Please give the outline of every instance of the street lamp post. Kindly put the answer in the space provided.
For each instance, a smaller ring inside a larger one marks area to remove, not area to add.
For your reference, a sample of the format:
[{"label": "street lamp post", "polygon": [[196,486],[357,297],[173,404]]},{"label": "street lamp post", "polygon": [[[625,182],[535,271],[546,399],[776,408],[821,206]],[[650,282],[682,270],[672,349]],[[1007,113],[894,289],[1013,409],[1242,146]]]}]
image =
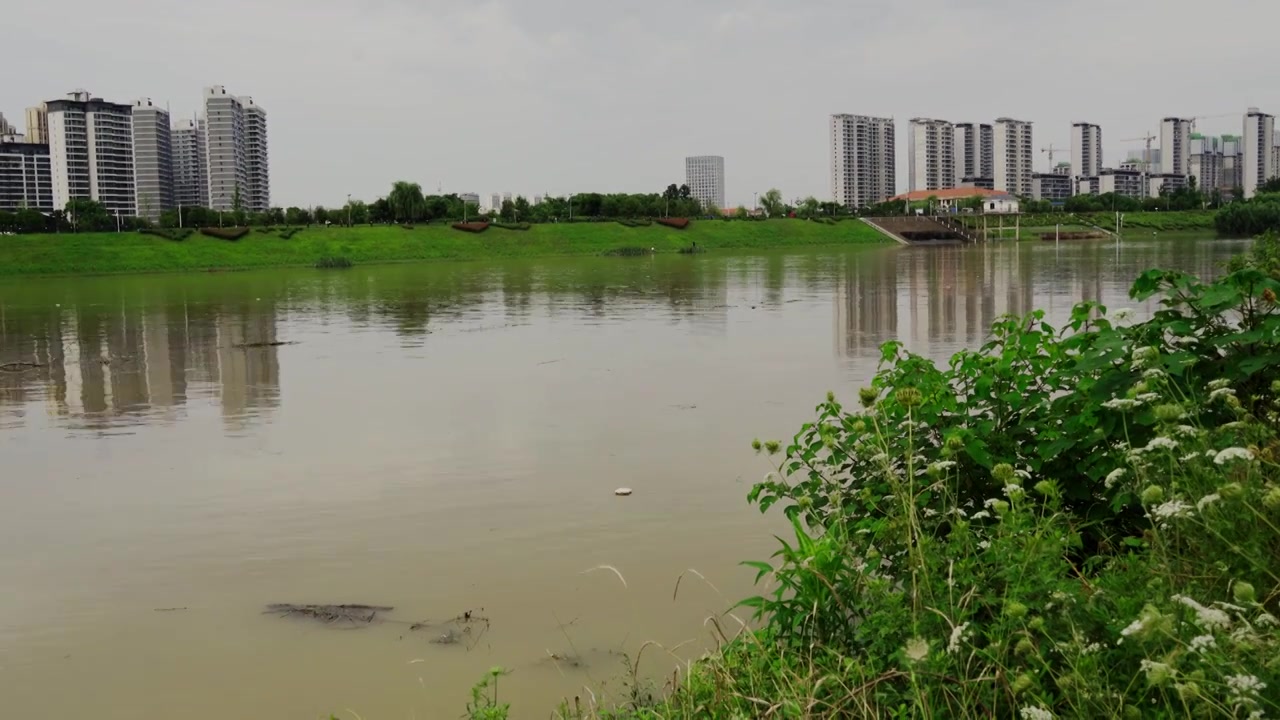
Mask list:
[{"label": "street lamp post", "polygon": [[117,225],[117,233],[119,234],[121,231],[121,222],[119,210],[117,207],[115,210],[115,217]]},{"label": "street lamp post", "polygon": [[351,199],[351,195],[349,192],[347,195],[347,209],[348,223],[348,227],[352,227],[352,214]]}]

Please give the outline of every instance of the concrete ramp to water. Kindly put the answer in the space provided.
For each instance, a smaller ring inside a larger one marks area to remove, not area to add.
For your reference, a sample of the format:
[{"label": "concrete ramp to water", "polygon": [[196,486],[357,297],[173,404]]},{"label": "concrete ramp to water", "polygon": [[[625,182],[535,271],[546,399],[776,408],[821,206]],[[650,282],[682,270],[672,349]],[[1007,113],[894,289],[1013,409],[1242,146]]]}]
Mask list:
[{"label": "concrete ramp to water", "polygon": [[927,216],[903,216],[899,217],[864,218],[864,222],[888,237],[904,245],[933,244],[957,244],[976,241],[976,237],[961,225],[953,221]]}]

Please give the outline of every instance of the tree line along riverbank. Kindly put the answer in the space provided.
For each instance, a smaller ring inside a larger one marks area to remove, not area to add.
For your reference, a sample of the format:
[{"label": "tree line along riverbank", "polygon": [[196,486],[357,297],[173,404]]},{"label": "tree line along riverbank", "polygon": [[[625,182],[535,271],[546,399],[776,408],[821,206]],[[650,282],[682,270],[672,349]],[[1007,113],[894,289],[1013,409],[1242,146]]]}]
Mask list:
[{"label": "tree line along riverbank", "polygon": [[613,222],[536,224],[520,230],[492,226],[480,234],[460,231],[446,224],[403,226],[312,227],[295,230],[256,228],[237,240],[220,239],[195,232],[178,241],[140,232],[19,235],[0,237],[0,275],[56,275],[207,271],[315,265],[328,259],[341,258],[355,265],[420,261],[458,261],[549,256],[664,253],[698,250],[764,249],[888,243],[886,238],[858,219],[824,223],[793,218],[755,221],[693,221],[685,229]]}]

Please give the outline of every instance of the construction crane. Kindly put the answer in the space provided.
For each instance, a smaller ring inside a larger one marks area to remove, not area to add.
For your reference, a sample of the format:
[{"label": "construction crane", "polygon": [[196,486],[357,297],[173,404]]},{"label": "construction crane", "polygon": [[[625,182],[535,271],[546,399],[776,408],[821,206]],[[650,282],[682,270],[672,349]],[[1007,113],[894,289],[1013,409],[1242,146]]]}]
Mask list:
[{"label": "construction crane", "polygon": [[1151,148],[1152,142],[1159,139],[1157,135],[1149,134],[1143,137],[1123,139],[1120,142],[1145,142],[1145,152],[1143,158],[1144,173],[1148,173],[1150,164],[1151,154]]},{"label": "construction crane", "polygon": [[1213,119],[1227,117],[1237,117],[1242,116],[1242,113],[1219,113],[1221,114],[1205,115],[1199,115],[1188,118],[1190,121],[1190,132],[1196,132],[1196,121],[1202,119]]},{"label": "construction crane", "polygon": [[1052,142],[1046,147],[1041,149],[1041,153],[1047,153],[1051,172],[1055,166],[1054,163],[1054,157],[1055,153],[1066,151],[1066,148],[1056,147]]}]

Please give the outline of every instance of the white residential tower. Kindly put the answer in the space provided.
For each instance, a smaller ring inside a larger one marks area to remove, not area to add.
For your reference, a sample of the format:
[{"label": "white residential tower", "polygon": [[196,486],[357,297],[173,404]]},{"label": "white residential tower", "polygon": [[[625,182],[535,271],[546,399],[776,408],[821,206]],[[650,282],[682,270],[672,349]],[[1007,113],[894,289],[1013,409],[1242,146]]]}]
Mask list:
[{"label": "white residential tower", "polygon": [[893,119],[849,114],[837,114],[830,117],[831,189],[833,200],[853,210],[882,202],[895,194],[896,179],[895,158],[895,129]]}]

